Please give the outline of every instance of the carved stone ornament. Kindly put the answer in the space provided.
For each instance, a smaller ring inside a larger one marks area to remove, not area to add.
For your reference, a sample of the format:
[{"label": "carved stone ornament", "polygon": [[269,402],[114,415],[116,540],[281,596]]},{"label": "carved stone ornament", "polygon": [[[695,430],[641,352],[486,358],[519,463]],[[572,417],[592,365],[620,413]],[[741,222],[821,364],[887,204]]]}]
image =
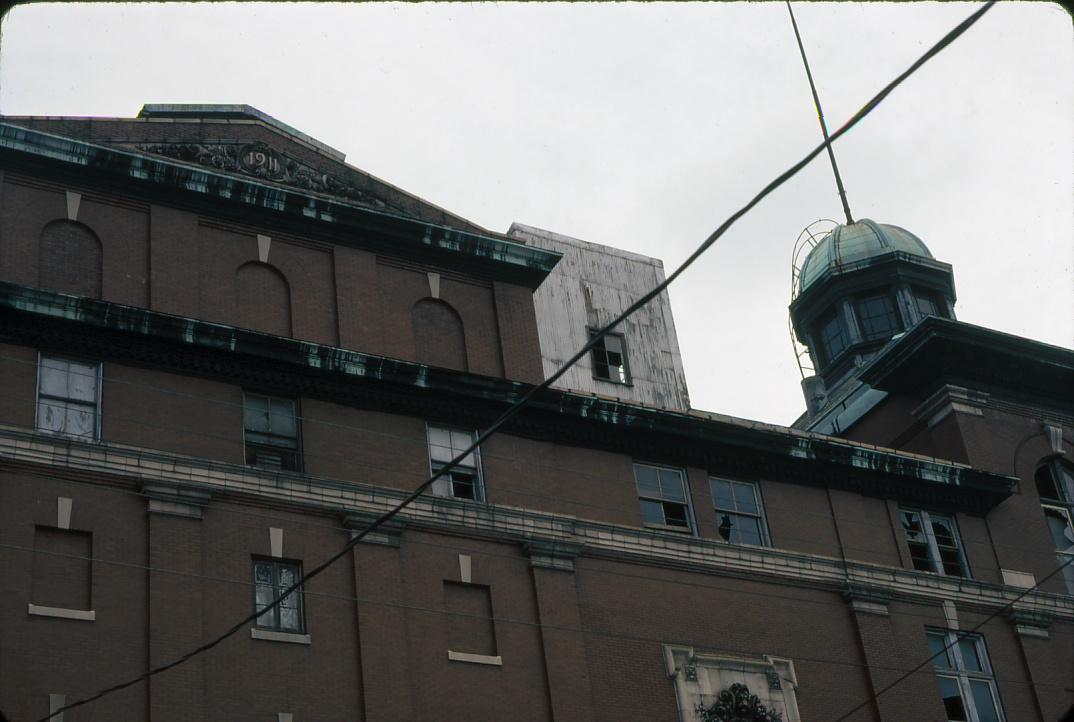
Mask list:
[{"label": "carved stone ornament", "polygon": [[191,143],[173,143],[141,144],[136,147],[142,151],[200,165],[227,172],[234,172],[260,179],[271,181],[313,192],[336,196],[380,208],[393,208],[382,200],[330,174],[325,173],[286,155],[261,142],[247,143],[223,143],[213,144]]},{"label": "carved stone ornament", "polygon": [[736,683],[720,692],[713,703],[707,707],[703,705],[698,705],[697,711],[702,722],[782,722],[782,716],[780,712],[773,710],[769,710],[762,704],[757,696],[751,693],[746,685]]}]

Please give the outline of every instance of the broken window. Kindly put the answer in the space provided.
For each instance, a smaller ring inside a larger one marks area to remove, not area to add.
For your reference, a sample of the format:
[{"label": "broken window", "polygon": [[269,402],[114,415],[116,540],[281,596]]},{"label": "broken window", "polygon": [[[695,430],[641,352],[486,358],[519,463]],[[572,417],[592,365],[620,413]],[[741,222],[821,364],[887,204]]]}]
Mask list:
[{"label": "broken window", "polygon": [[[482,501],[484,496],[478,453],[476,449],[461,460],[461,462],[432,484],[432,493],[437,496]],[[474,442],[475,432],[430,426],[427,431],[431,473],[436,474],[453,459],[464,451]]]},{"label": "broken window", "polygon": [[42,355],[39,360],[39,374],[36,430],[96,441],[99,437],[99,420],[100,364]]},{"label": "broken window", "polygon": [[[630,377],[625,346],[624,335],[615,333],[608,333],[598,340],[592,349],[593,372],[594,378],[621,384],[630,384]],[[595,336],[597,332],[591,330],[590,337]]]},{"label": "broken window", "polygon": [[677,469],[653,466],[648,464],[634,463],[634,469],[643,522],[645,526],[680,532],[693,533],[693,526],[682,471]]},{"label": "broken window", "polygon": [[1038,468],[1035,475],[1035,482],[1041,501],[1042,508],[1056,552],[1058,562],[1063,568],[1062,573],[1070,593],[1074,595],[1074,469],[1065,463],[1057,460],[1043,465]]},{"label": "broken window", "polygon": [[927,635],[929,648],[933,655],[932,660],[948,722],[1003,722],[1003,713],[983,639],[980,635],[965,634],[949,630],[928,630]]},{"label": "broken window", "polygon": [[949,576],[969,577],[969,572],[966,563],[954,518],[945,514],[914,510],[900,510],[900,518],[909,549],[914,568],[920,571],[932,572]]},{"label": "broken window", "polygon": [[736,544],[748,544],[768,547],[769,542],[758,485],[751,482],[735,481],[717,478],[710,478],[710,486],[717,517],[718,532],[724,540]]},{"label": "broken window", "polygon": [[843,318],[841,306],[837,306],[834,310],[830,312],[823,318],[818,326],[818,336],[820,340],[823,363],[829,363],[839,356],[849,345],[850,341]]},{"label": "broken window", "polygon": [[301,471],[301,462],[298,422],[295,411],[295,401],[250,393],[244,393],[244,416],[245,464],[259,468],[292,471]]},{"label": "broken window", "polygon": [[253,565],[255,592],[255,611],[262,612],[257,618],[256,623],[257,627],[277,631],[295,633],[304,633],[303,601],[300,587],[289,593],[275,607],[268,609],[272,602],[301,579],[301,568],[298,563],[274,560],[255,559]]}]

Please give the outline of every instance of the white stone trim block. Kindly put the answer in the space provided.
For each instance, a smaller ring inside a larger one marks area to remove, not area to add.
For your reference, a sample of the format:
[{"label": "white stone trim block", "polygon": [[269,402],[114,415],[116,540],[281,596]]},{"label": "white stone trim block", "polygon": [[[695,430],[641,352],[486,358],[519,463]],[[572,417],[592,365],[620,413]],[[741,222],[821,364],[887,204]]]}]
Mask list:
[{"label": "white stone trim block", "polygon": [[448,650],[448,660],[455,661],[496,666],[502,666],[502,657],[499,655],[493,656],[460,652]]},{"label": "white stone trim block", "polygon": [[41,616],[84,621],[95,621],[95,610],[79,610],[36,605],[30,602],[28,605],[28,614],[35,616]]},{"label": "white stone trim block", "polygon": [[311,645],[311,636],[308,634],[304,634],[266,630],[255,627],[251,629],[251,638],[263,640],[296,644]]}]

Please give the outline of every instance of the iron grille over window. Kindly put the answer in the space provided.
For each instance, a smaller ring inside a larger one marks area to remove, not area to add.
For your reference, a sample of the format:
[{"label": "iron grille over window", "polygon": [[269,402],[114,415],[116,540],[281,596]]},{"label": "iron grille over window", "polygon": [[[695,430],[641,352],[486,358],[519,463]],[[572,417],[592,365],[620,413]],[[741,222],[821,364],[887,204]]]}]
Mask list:
[{"label": "iron grille over window", "polygon": [[271,609],[266,609],[274,599],[296,583],[301,577],[301,567],[298,563],[272,560],[255,559],[253,565],[255,588],[255,611],[266,610],[257,617],[256,625],[261,628],[284,632],[304,633],[303,599],[300,588],[290,593],[276,606]]},{"label": "iron grille over window", "polygon": [[934,655],[932,659],[946,713],[948,722],[1000,722],[1004,719],[992,671],[982,637],[948,630],[929,630],[927,634],[929,649]]},{"label": "iron grille over window", "polygon": [[768,536],[763,516],[763,509],[757,484],[749,482],[734,481],[710,477],[710,486],[717,516],[718,530],[723,539],[732,543],[769,546]]},{"label": "iron grille over window", "polygon": [[955,521],[951,516],[934,512],[902,510],[900,516],[914,568],[920,571],[932,572],[949,576],[969,577]]},{"label": "iron grille over window", "polygon": [[634,469],[643,522],[647,526],[688,533],[693,532],[693,527],[684,483],[683,474],[681,470],[634,463]]},{"label": "iron grille over window", "polygon": [[244,398],[244,429],[246,465],[262,468],[301,471],[301,463],[298,428],[294,401],[250,393],[245,393]]},{"label": "iron grille over window", "polygon": [[[468,454],[456,467],[432,484],[432,493],[437,496],[483,501],[484,495],[477,450]],[[475,437],[474,432],[428,426],[428,441],[431,471],[434,475],[449,462],[472,444]]]},{"label": "iron grille over window", "polygon": [[859,298],[856,303],[856,309],[863,339],[870,340],[889,337],[901,330],[901,324],[892,299],[888,293]]},{"label": "iron grille over window", "polygon": [[100,364],[41,355],[39,362],[39,377],[36,426],[38,430],[95,441],[99,438],[99,420]]},{"label": "iron grille over window", "polygon": [[[592,350],[593,372],[595,378],[622,384],[631,383],[623,334],[608,333],[596,343]],[[591,337],[595,336],[597,332],[591,331]]]}]

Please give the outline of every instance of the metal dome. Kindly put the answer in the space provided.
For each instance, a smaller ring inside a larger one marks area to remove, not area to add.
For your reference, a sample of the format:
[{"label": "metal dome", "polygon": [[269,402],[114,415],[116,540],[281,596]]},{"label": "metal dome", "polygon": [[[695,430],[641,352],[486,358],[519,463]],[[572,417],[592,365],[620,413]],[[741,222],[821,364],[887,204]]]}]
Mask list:
[{"label": "metal dome", "polygon": [[816,245],[806,258],[799,274],[799,292],[803,291],[828,272],[837,272],[850,265],[895,252],[901,252],[933,259],[932,254],[920,239],[905,229],[894,225],[877,223],[869,219],[860,219],[852,224],[838,225]]}]

